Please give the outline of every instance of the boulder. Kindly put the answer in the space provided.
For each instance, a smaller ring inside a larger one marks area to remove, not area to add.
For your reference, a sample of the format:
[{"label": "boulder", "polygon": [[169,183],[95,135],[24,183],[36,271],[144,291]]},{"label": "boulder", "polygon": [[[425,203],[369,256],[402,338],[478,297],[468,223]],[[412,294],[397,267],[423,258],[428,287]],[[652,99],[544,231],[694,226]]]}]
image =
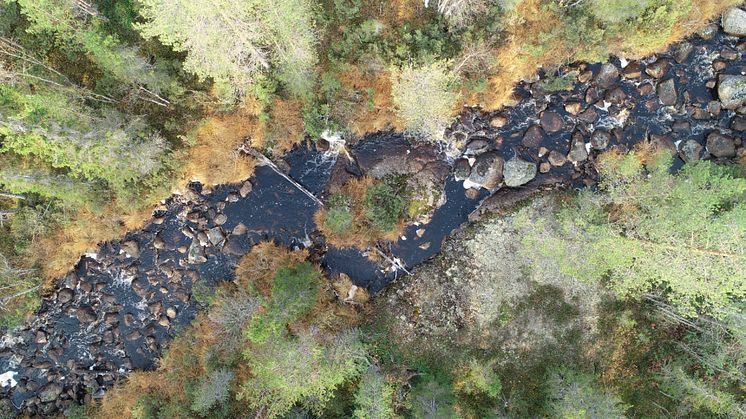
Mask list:
[{"label": "boulder", "polygon": [[63,390],[61,386],[55,383],[50,383],[43,388],[39,394],[39,399],[40,397],[41,402],[47,403],[55,401],[59,397]]},{"label": "boulder", "polygon": [[467,159],[458,159],[454,164],[454,176],[456,181],[462,181],[468,178],[471,172],[471,167]]},{"label": "boulder", "polygon": [[133,240],[129,240],[131,241],[126,241],[122,243],[121,248],[125,253],[135,259],[139,258],[140,254],[139,246],[137,242]]},{"label": "boulder", "polygon": [[689,139],[681,142],[678,146],[678,150],[681,157],[685,162],[694,162],[700,160],[702,156],[703,146],[697,142],[693,140]]},{"label": "boulder", "polygon": [[596,129],[591,136],[590,143],[592,148],[598,150],[602,150],[606,149],[609,145],[611,141],[612,137],[610,133],[604,130]]},{"label": "boulder", "polygon": [[597,84],[604,88],[608,88],[614,85],[618,80],[620,75],[619,71],[615,65],[611,63],[604,63],[601,67],[598,74],[596,75],[595,80]]},{"label": "boulder", "polygon": [[477,186],[489,189],[494,189],[499,185],[503,178],[503,172],[504,162],[502,158],[495,153],[491,152],[487,152],[477,157],[467,181],[473,186]]},{"label": "boulder", "polygon": [[581,162],[587,160],[588,154],[582,135],[573,135],[573,137],[570,149],[566,159],[574,163]]},{"label": "boulder", "polygon": [[718,90],[718,95],[722,104],[725,109],[737,109],[746,103],[746,76],[734,75],[722,75],[719,77]]},{"label": "boulder", "polygon": [[502,115],[497,115],[490,119],[490,126],[494,128],[500,128],[504,126],[508,123],[508,118]]},{"label": "boulder", "polygon": [[660,59],[650,64],[645,68],[645,72],[652,77],[658,79],[662,78],[665,74],[668,69],[669,65],[669,61],[664,59]]},{"label": "boulder", "polygon": [[716,157],[721,158],[735,157],[736,153],[734,139],[720,133],[711,133],[707,138],[706,145],[707,151]]},{"label": "boulder", "polygon": [[722,17],[722,25],[725,32],[731,35],[742,36],[746,35],[746,11],[736,7],[734,7],[727,10]]},{"label": "boulder", "polygon": [[686,61],[689,57],[693,49],[693,45],[687,42],[682,42],[674,47],[672,52],[674,58],[677,63],[682,63]]},{"label": "boulder", "polygon": [[559,167],[564,165],[565,164],[567,160],[565,156],[561,153],[555,150],[553,150],[549,152],[548,160],[551,165]]},{"label": "boulder", "polygon": [[627,96],[621,87],[617,87],[607,93],[605,99],[608,102],[619,105],[625,100]]},{"label": "boulder", "polygon": [[555,112],[551,111],[546,111],[542,113],[540,120],[541,126],[545,132],[551,133],[560,131],[564,127],[564,122],[560,115]]},{"label": "boulder", "polygon": [[506,186],[515,187],[523,185],[534,179],[537,173],[537,168],[536,164],[523,160],[517,157],[514,157],[504,164],[504,177]]},{"label": "boulder", "polygon": [[249,181],[245,181],[239,190],[239,193],[242,198],[244,198],[253,190],[253,186],[251,182]]},{"label": "boulder", "polygon": [[718,25],[714,23],[711,23],[706,26],[700,30],[698,34],[705,40],[710,40],[714,38],[716,36],[719,29]]},{"label": "boulder", "polygon": [[676,155],[678,151],[674,142],[670,136],[666,135],[650,134],[649,139],[650,144],[657,150],[668,150],[672,156]]},{"label": "boulder", "polygon": [[188,259],[187,259],[190,264],[201,264],[207,261],[203,248],[198,240],[193,240],[188,250]]},{"label": "boulder", "polygon": [[486,138],[480,137],[476,137],[469,142],[466,147],[464,154],[469,155],[475,156],[483,153],[489,150],[490,144]]},{"label": "boulder", "polygon": [[214,227],[209,229],[207,233],[209,241],[213,246],[218,247],[222,245],[225,240],[223,233],[220,227]]},{"label": "boulder", "polygon": [[746,118],[742,117],[737,117],[732,120],[730,127],[731,129],[737,131],[746,131]]},{"label": "boulder", "polygon": [[623,70],[623,77],[626,79],[636,79],[641,77],[641,70],[639,62],[633,61],[628,64]]},{"label": "boulder", "polygon": [[673,79],[668,79],[658,84],[657,91],[658,96],[660,101],[663,105],[670,106],[675,106],[678,98],[675,83]]},{"label": "boulder", "polygon": [[543,132],[541,128],[537,125],[533,125],[528,128],[522,139],[522,145],[527,146],[525,147],[535,148],[539,147],[543,139]]},{"label": "boulder", "polygon": [[570,101],[572,102],[567,102],[564,107],[566,111],[570,114],[574,115],[578,115],[582,110],[582,103],[575,101]]}]

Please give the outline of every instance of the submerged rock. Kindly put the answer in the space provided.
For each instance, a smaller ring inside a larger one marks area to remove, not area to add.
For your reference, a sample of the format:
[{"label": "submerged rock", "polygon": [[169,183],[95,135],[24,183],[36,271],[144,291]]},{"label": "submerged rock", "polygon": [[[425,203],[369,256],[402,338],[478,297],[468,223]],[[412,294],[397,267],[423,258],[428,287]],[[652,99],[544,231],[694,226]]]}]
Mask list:
[{"label": "submerged rock", "polygon": [[533,179],[537,173],[537,168],[536,164],[523,160],[517,157],[514,157],[505,163],[504,172],[504,177],[506,186],[511,187],[516,187],[527,183]]}]

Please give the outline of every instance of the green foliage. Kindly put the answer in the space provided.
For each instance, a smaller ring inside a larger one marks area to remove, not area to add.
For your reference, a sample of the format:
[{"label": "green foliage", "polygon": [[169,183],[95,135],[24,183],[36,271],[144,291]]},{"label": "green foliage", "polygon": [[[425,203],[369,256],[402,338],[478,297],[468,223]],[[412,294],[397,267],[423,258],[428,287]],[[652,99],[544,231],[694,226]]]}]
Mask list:
[{"label": "green foliage", "polygon": [[364,211],[367,221],[376,229],[383,232],[393,231],[396,227],[404,207],[404,201],[394,188],[386,182],[379,182],[370,187],[366,195],[364,205]]},{"label": "green foliage", "polygon": [[574,203],[560,214],[560,234],[536,232],[545,230],[542,222],[536,223],[534,233],[527,236],[526,245],[538,251],[538,257],[550,257],[558,263],[563,272],[586,281],[606,281],[612,290],[623,297],[637,297],[652,291],[664,293],[675,309],[689,316],[704,313],[722,316],[732,301],[746,296],[746,270],[743,238],[746,233],[746,203],[744,199],[746,179],[734,177],[732,169],[705,162],[685,166],[676,176],[668,172],[670,159],[661,154],[648,160],[647,166],[633,163],[633,158],[609,154],[601,163],[603,194],[581,193]]},{"label": "green foliage", "polygon": [[341,235],[345,234],[352,225],[353,221],[353,216],[350,201],[348,197],[340,193],[336,193],[331,197],[327,206],[328,209],[326,214],[325,223],[326,225],[334,234]]},{"label": "green foliage", "polygon": [[592,418],[624,418],[628,407],[624,405],[619,397],[614,394],[600,389],[591,376],[568,368],[561,368],[550,373],[546,383],[550,398],[546,408],[550,417],[571,419]]},{"label": "green foliage", "polygon": [[414,386],[407,397],[407,404],[412,416],[416,418],[441,419],[457,418],[458,417],[454,408],[454,398],[453,394],[449,388],[434,380],[424,380]]},{"label": "green foliage", "polygon": [[394,388],[391,384],[387,383],[386,379],[377,367],[371,366],[363,375],[358,386],[355,396],[355,409],[353,416],[359,419],[388,419],[396,416],[393,405]]},{"label": "green foliage", "polygon": [[640,16],[648,8],[655,3],[660,3],[660,1],[652,0],[591,0],[589,7],[590,12],[599,20],[609,23],[619,23]]},{"label": "green foliage", "polygon": [[360,339],[359,333],[355,331],[343,332],[322,342],[308,331],[300,331],[297,336],[275,335],[262,344],[254,346],[243,353],[253,377],[243,384],[238,395],[239,399],[244,400],[254,409],[262,409],[269,418],[281,416],[289,411],[294,405],[299,404],[311,410],[316,414],[320,414],[324,406],[333,396],[333,391],[345,382],[362,374],[367,365],[365,348]]},{"label": "green foliage", "polygon": [[185,68],[202,79],[212,78],[227,100],[235,94],[242,96],[247,92],[261,74],[267,74],[270,69],[290,92],[302,97],[307,96],[313,84],[313,67],[316,62],[316,53],[314,47],[316,36],[313,24],[313,10],[310,2],[303,0],[284,0],[271,2],[264,0],[237,2],[225,0],[217,1],[186,1],[140,0],[142,7],[140,12],[146,21],[136,26],[144,37],[157,37],[161,42],[187,54],[184,64]]},{"label": "green foliage", "polygon": [[[395,73],[392,88],[393,100],[396,106],[399,117],[405,122],[407,129],[411,132],[422,136],[427,140],[436,141],[442,138],[443,131],[450,121],[453,109],[458,96],[455,90],[457,79],[450,71],[446,62],[440,61],[435,61],[419,67],[409,65]],[[421,100],[425,96],[429,100]]]},{"label": "green foliage", "polygon": [[571,72],[563,74],[558,74],[550,73],[547,77],[542,79],[539,83],[540,89],[545,92],[551,94],[573,89],[576,82],[577,72]]},{"label": "green foliage", "polygon": [[234,373],[227,369],[221,368],[213,371],[201,381],[197,388],[196,394],[191,409],[203,416],[207,416],[216,405],[220,405],[224,406],[230,394],[230,386],[235,377]]},{"label": "green foliage", "polygon": [[455,380],[456,391],[460,394],[471,396],[486,396],[493,399],[498,396],[502,388],[501,382],[491,365],[482,363],[474,359],[458,371]]}]

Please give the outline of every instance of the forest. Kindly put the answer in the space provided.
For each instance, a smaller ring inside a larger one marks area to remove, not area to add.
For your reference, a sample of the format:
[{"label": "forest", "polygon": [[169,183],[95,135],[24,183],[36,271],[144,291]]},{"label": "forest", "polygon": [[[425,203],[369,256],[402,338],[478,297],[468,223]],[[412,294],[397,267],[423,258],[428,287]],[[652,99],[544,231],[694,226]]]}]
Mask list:
[{"label": "forest", "polygon": [[746,418],[746,19],[746,3],[733,0],[0,0],[0,334],[0,417],[137,418]]}]

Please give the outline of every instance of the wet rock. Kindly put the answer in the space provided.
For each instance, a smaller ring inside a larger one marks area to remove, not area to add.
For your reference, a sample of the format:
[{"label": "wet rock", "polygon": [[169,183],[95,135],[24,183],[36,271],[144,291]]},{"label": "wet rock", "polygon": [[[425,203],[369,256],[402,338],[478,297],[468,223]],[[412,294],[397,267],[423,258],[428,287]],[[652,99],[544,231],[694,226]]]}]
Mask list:
[{"label": "wet rock", "polygon": [[472,200],[476,200],[479,196],[479,190],[475,188],[470,188],[465,191],[465,195],[468,199]]},{"label": "wet rock", "polygon": [[81,323],[90,323],[96,320],[97,316],[95,312],[91,307],[87,306],[83,306],[75,310],[75,315]]},{"label": "wet rock", "polygon": [[714,60],[712,64],[712,68],[716,71],[714,72],[720,72],[724,70],[728,67],[728,65],[725,61],[721,60]]},{"label": "wet rock", "polygon": [[582,105],[580,102],[574,101],[570,101],[572,102],[567,102],[564,107],[566,111],[570,114],[574,115],[578,115],[582,110]]},{"label": "wet rock", "polygon": [[62,288],[57,294],[57,299],[59,303],[64,304],[69,302],[73,299],[74,295],[74,291],[72,289],[66,288]]},{"label": "wet rock", "polygon": [[597,102],[597,101],[601,99],[603,92],[603,90],[595,87],[589,87],[586,91],[585,97],[585,101],[589,104],[593,104]]},{"label": "wet rock", "polygon": [[131,332],[124,338],[128,341],[134,341],[140,339],[141,335],[142,336],[140,332],[136,330]]},{"label": "wet rock", "polygon": [[537,170],[536,164],[523,160],[517,157],[514,157],[505,163],[504,172],[504,177],[506,186],[511,187],[517,187],[525,184],[532,180],[536,176]]},{"label": "wet rock", "polygon": [[589,82],[593,77],[593,73],[591,70],[587,70],[582,72],[577,77],[579,82],[584,84],[585,83]]},{"label": "wet rock", "polygon": [[227,223],[227,217],[226,215],[221,213],[222,214],[217,214],[214,219],[214,223],[219,226],[225,224],[226,221]]},{"label": "wet rock", "polygon": [[601,67],[595,79],[596,83],[604,88],[608,88],[614,85],[618,81],[619,77],[619,70],[614,64],[610,63],[604,63]]},{"label": "wet rock", "polygon": [[721,111],[721,103],[718,101],[710,101],[707,106],[707,110],[711,116],[716,117],[718,117]]},{"label": "wet rock", "polygon": [[731,35],[742,36],[746,35],[746,11],[736,7],[733,7],[725,12],[722,17],[722,25],[725,32]]},{"label": "wet rock", "polygon": [[641,70],[639,62],[634,61],[629,63],[623,70],[622,74],[625,79],[636,79],[641,77]]},{"label": "wet rock", "polygon": [[458,159],[454,164],[454,177],[456,181],[462,181],[468,178],[471,172],[471,167],[468,160],[464,159]]},{"label": "wet rock", "polygon": [[718,95],[721,102],[725,109],[734,109],[738,108],[746,103],[746,76],[734,75],[722,75],[719,77],[718,90]]},{"label": "wet rock", "polygon": [[207,234],[209,240],[212,245],[216,247],[220,247],[224,243],[225,239],[221,227],[214,227],[209,229]]},{"label": "wet rock", "polygon": [[549,163],[554,166],[558,167],[563,166],[566,162],[567,160],[565,156],[561,153],[555,150],[551,150],[549,154],[548,159]]},{"label": "wet rock", "polygon": [[733,61],[738,59],[738,52],[732,49],[728,48],[723,48],[720,52],[720,57],[724,59],[729,61]]},{"label": "wet rock", "polygon": [[680,44],[676,45],[673,49],[672,53],[674,58],[677,63],[682,63],[686,61],[693,50],[692,44],[685,42],[681,42]]},{"label": "wet rock", "polygon": [[39,396],[40,402],[47,403],[55,401],[59,397],[62,392],[63,388],[59,385],[55,383],[51,383],[47,385],[40,391]]},{"label": "wet rock", "polygon": [[718,25],[713,23],[706,26],[698,32],[699,36],[705,40],[710,40],[714,38],[717,34],[718,30],[719,30]]},{"label": "wet rock", "polygon": [[609,145],[611,141],[612,137],[610,133],[606,131],[597,129],[591,136],[590,143],[592,148],[596,150],[605,150]]},{"label": "wet rock", "polygon": [[246,198],[248,195],[253,189],[253,184],[249,181],[245,181],[239,190],[239,194],[242,198]]},{"label": "wet rock", "polygon": [[712,133],[707,137],[706,146],[707,151],[716,157],[721,158],[735,157],[736,153],[734,139],[720,133]]},{"label": "wet rock", "polygon": [[532,125],[532,126],[528,128],[522,139],[522,145],[527,146],[525,147],[535,148],[539,147],[543,139],[543,132],[540,126],[536,125]]},{"label": "wet rock", "polygon": [[732,121],[730,125],[730,129],[737,131],[746,131],[746,118],[742,117],[735,117]]},{"label": "wet rock", "polygon": [[37,331],[34,340],[34,342],[38,344],[42,344],[47,343],[47,335],[42,331]]},{"label": "wet rock", "polygon": [[486,189],[494,189],[499,185],[503,178],[503,174],[504,162],[502,158],[495,153],[489,152],[478,156],[473,166],[468,180],[471,185],[482,187]]},{"label": "wet rock", "polygon": [[678,151],[675,144],[672,139],[668,135],[664,135],[650,134],[649,139],[650,144],[656,149],[661,150],[668,150],[672,156],[676,155]]},{"label": "wet rock", "polygon": [[594,123],[598,118],[598,114],[594,109],[593,107],[590,107],[584,111],[580,114],[578,116],[578,120],[585,122],[589,124]]},{"label": "wet rock", "polygon": [[678,147],[681,158],[686,162],[692,162],[700,160],[702,156],[703,149],[702,145],[697,142],[693,140],[689,139],[681,142]]},{"label": "wet rock", "polygon": [[664,59],[660,59],[648,65],[645,69],[646,74],[647,74],[654,78],[659,79],[663,77],[667,71],[669,67],[669,61]]},{"label": "wet rock", "polygon": [[177,311],[174,307],[170,307],[166,309],[166,314],[169,319],[174,319],[177,315]]},{"label": "wet rock", "polygon": [[539,172],[541,173],[545,173],[549,172],[552,166],[549,162],[541,162],[539,166]]},{"label": "wet rock", "polygon": [[606,101],[615,104],[619,105],[623,103],[627,96],[624,92],[622,88],[618,87],[608,92],[605,98]]},{"label": "wet rock", "polygon": [[581,135],[573,135],[573,137],[571,145],[570,150],[567,156],[567,160],[576,163],[584,161],[588,159],[588,153],[583,139]]},{"label": "wet rock", "polygon": [[139,246],[137,242],[132,240],[128,241],[126,241],[122,243],[121,248],[125,253],[136,259],[139,258],[140,254]]},{"label": "wet rock", "polygon": [[555,112],[551,111],[546,111],[541,114],[540,122],[541,126],[545,132],[552,133],[560,131],[564,127],[564,122],[560,115]]},{"label": "wet rock", "polygon": [[153,244],[154,248],[160,250],[165,248],[165,243],[160,237],[156,237],[154,240]]},{"label": "wet rock", "polygon": [[675,106],[678,98],[675,83],[673,79],[669,79],[659,83],[657,89],[657,93],[660,101],[663,105],[668,106]]},{"label": "wet rock", "polygon": [[686,133],[690,132],[691,128],[691,124],[687,121],[677,120],[672,126],[672,130],[677,133]]},{"label": "wet rock", "polygon": [[490,144],[486,138],[475,138],[468,143],[465,150],[464,154],[474,156],[481,154],[489,150]]}]

